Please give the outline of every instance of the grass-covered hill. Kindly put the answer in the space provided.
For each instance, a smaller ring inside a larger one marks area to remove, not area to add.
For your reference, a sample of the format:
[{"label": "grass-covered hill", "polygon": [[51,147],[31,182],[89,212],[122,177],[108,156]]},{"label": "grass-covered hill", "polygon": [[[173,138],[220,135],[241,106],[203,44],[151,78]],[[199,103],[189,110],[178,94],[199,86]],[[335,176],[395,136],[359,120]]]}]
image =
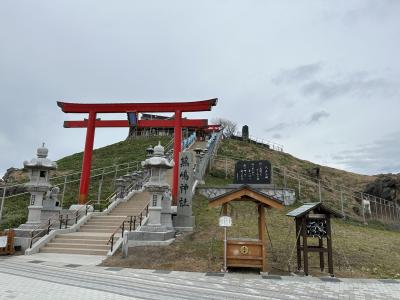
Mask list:
[{"label": "grass-covered hill", "polygon": [[[103,265],[111,266],[192,271],[219,271],[223,263],[223,232],[218,225],[218,218],[220,214],[220,209],[207,207],[208,200],[200,195],[195,195],[193,202],[193,208],[196,221],[195,232],[179,235],[176,241],[169,246],[161,247],[144,247],[136,251],[132,250],[127,258],[123,258],[118,254],[106,260]],[[400,278],[400,232],[388,230],[385,225],[371,222],[368,226],[353,220],[333,220],[333,238],[335,274],[342,277],[359,277]],[[227,157],[233,157],[237,159],[269,159],[273,165],[304,175],[309,175],[309,170],[317,166],[310,162],[300,160],[288,154],[265,149],[264,147],[249,144],[234,140],[223,140],[218,150],[218,156],[215,161],[205,180],[205,186],[225,185],[232,182],[233,165],[234,161],[225,159]],[[287,212],[300,205],[299,200],[296,204],[281,211],[267,210],[266,219],[268,230],[268,270],[273,274],[288,274],[289,270],[294,271],[296,260],[294,248],[296,238],[293,219],[286,216]],[[255,237],[257,230],[257,213],[253,203],[234,203],[229,212],[233,217],[233,225],[228,231],[228,237]],[[340,184],[351,185],[355,188],[363,189],[364,185],[373,180],[372,176],[359,175],[327,167],[320,166],[322,179],[333,184]],[[318,267],[319,263],[318,255],[310,253],[310,273],[317,276],[321,274]],[[315,191],[310,187],[303,187],[300,200],[304,202],[315,199]],[[329,191],[324,191],[323,196],[324,200],[328,200],[333,197]],[[283,184],[282,178],[275,174],[274,181],[277,185]],[[287,186],[295,188],[296,182],[286,181]]]},{"label": "grass-covered hill", "polygon": [[[219,209],[207,208],[207,199],[199,195],[195,195],[193,204],[196,221],[196,227],[193,233],[180,235],[172,245],[165,247],[146,247],[145,251],[131,251],[129,258],[123,259],[118,255],[108,259],[104,264],[148,268],[195,271],[218,271],[222,264],[223,231],[218,227]],[[388,230],[384,224],[371,223],[367,226],[352,220],[333,220],[333,238],[335,271],[338,276],[376,277],[383,278],[387,277],[400,278],[400,232]],[[268,159],[280,172],[284,166],[287,171],[310,177],[310,170],[317,166],[310,162],[298,159],[286,153],[269,150],[263,147],[234,140],[223,140],[218,150],[218,155],[205,180],[206,185],[223,185],[232,181],[234,159]],[[293,251],[295,237],[293,220],[285,216],[286,212],[299,205],[299,202],[283,211],[268,210],[266,216],[269,235],[268,242],[268,265],[271,272],[281,274],[293,269],[296,261]],[[146,154],[145,149],[150,145],[155,145],[160,139],[163,144],[168,143],[169,138],[153,138],[125,141],[94,150],[93,169],[138,160],[143,160]],[[256,232],[256,209],[249,203],[236,203],[232,208],[233,224],[228,233],[230,237],[252,237]],[[362,190],[366,184],[374,180],[374,176],[365,176],[321,166],[321,180],[338,185],[342,184]],[[25,221],[28,202],[27,197],[7,199],[5,207],[5,212],[2,227],[16,226]],[[78,153],[59,160],[57,174],[65,174],[80,170],[83,153]],[[76,202],[79,182],[67,186],[64,207]],[[301,187],[300,201],[316,200],[317,194],[315,187],[305,185]],[[337,195],[324,188],[322,198],[337,208]],[[114,176],[113,171],[104,181],[104,197],[112,191],[112,183]],[[318,256],[311,254],[311,274],[318,275]],[[98,179],[93,179],[89,198],[97,199]],[[296,190],[297,181],[287,177],[285,185]],[[284,185],[283,177],[275,174],[274,181],[277,185]],[[348,213],[356,214],[350,207],[346,207]],[[127,171],[118,171],[118,176],[124,175]],[[20,171],[19,178],[23,177]]]}]

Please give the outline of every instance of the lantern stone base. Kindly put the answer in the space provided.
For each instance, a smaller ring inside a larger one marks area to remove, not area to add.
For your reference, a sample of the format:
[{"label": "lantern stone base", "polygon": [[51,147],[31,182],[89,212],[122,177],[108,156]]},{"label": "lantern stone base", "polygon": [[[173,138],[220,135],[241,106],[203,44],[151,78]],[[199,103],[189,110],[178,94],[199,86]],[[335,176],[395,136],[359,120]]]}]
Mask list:
[{"label": "lantern stone base", "polygon": [[[14,229],[15,234],[14,245],[15,246],[20,246],[22,251],[24,251],[29,248],[31,239],[32,231],[32,230],[36,228],[40,223],[36,224],[32,224],[26,223],[25,224],[21,224],[19,227]],[[40,235],[42,236],[46,234],[46,230]]]}]

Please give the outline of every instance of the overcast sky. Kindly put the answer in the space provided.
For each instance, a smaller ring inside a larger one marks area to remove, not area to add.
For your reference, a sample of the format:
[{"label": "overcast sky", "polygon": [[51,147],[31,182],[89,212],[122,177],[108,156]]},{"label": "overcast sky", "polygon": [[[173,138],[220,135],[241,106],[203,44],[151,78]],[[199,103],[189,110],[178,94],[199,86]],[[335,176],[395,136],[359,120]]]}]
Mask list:
[{"label": "overcast sky", "polygon": [[[110,1],[0,0],[0,175],[9,167],[21,167],[24,160],[31,159],[42,141],[47,143],[50,158],[55,159],[83,150],[85,129],[63,129],[63,120],[81,119],[82,115],[65,115],[56,105],[57,99],[72,102],[112,102],[177,101],[219,98],[218,104],[211,113],[186,114],[187,117],[224,117],[249,126],[251,135],[281,143],[286,151],[298,157],[322,164],[366,174],[400,171],[400,1],[267,1],[199,0],[165,1]],[[97,129],[94,147],[100,147],[125,139],[128,129]]]}]

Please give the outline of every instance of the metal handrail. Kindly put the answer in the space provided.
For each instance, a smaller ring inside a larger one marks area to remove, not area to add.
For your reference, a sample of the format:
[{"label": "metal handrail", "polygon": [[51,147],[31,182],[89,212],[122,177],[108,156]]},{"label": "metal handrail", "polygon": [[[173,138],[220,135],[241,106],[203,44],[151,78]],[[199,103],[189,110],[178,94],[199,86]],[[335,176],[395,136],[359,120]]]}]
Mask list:
[{"label": "metal handrail", "polygon": [[[129,223],[129,231],[132,231],[132,224],[133,226],[133,230],[136,230],[136,225],[137,217],[139,220],[139,226],[143,225],[142,224],[144,211],[145,211],[145,215],[147,218],[149,207],[149,202],[138,215],[135,215],[127,216],[113,232],[110,237],[107,243],[107,245],[111,243],[110,249],[111,253],[113,251],[114,241],[114,237],[117,232],[121,229],[121,234],[123,239],[125,228],[125,223]],[[130,219],[127,221],[128,217]]]},{"label": "metal handrail", "polygon": [[[58,216],[58,220],[60,220],[61,212],[58,212],[50,217],[44,222],[38,225],[30,231],[31,238],[30,241],[30,248],[32,247],[33,241],[36,238],[43,233],[43,231],[47,230],[47,234],[49,233],[51,226],[55,223],[55,219],[54,221],[51,221],[54,216]],[[40,229],[44,224],[46,227]],[[39,231],[38,233],[34,234],[34,233],[38,231]]]},{"label": "metal handrail", "polygon": [[54,216],[58,216],[62,213],[60,211],[50,216],[46,221],[39,224],[32,229],[31,232],[34,231],[35,231],[43,225],[48,224],[48,223]]},{"label": "metal handrail", "polygon": [[93,205],[95,201],[91,200],[87,202],[81,207],[77,210],[71,213],[67,213],[63,215],[66,216],[66,220],[67,220],[65,224],[66,227],[64,228],[67,228],[68,216],[74,216],[69,220],[74,219],[75,219],[75,223],[76,225],[78,221],[80,216],[81,216],[81,212],[83,212],[83,208],[86,216],[88,212],[88,206]]}]

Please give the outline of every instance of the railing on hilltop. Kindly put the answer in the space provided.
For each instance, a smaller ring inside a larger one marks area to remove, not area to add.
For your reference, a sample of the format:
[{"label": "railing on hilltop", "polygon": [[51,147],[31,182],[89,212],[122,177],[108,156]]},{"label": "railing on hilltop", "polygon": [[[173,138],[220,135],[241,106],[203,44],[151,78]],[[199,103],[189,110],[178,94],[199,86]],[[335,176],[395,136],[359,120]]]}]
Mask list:
[{"label": "railing on hilltop", "polygon": [[[353,218],[365,223],[370,220],[374,220],[386,223],[400,223],[400,207],[394,203],[385,199],[361,192],[347,186],[335,184],[300,173],[291,171],[284,167],[279,165],[274,165],[272,169],[272,175],[275,180],[280,179],[284,187],[290,187],[297,191],[298,196],[298,200],[302,201],[302,194],[305,194],[306,188],[308,193],[307,197],[314,195],[311,200],[323,202],[330,201],[335,205],[337,209],[342,211],[343,215],[349,215],[349,211]],[[225,156],[217,155],[214,159],[216,168],[224,170],[226,177],[233,175],[234,164],[244,158],[237,158],[230,156]]]},{"label": "railing on hilltop", "polygon": [[267,140],[259,138],[252,136],[249,135],[247,139],[244,139],[241,132],[236,132],[229,138],[235,139],[254,144],[262,145],[270,149],[277,151],[283,152],[283,145]]}]

